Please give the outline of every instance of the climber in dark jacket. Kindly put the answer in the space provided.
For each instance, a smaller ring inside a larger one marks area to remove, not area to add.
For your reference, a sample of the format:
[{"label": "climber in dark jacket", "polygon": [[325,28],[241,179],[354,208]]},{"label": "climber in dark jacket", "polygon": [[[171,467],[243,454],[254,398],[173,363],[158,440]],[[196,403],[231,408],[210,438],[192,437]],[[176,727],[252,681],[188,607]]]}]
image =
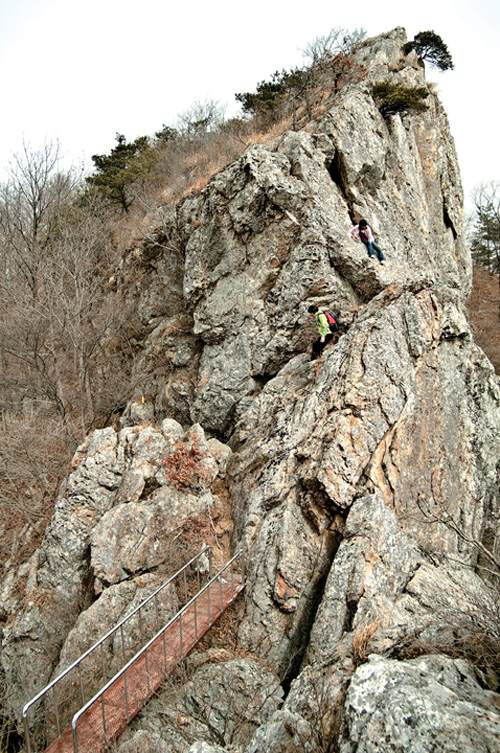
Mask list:
[{"label": "climber in dark jacket", "polygon": [[315,319],[320,337],[313,344],[312,349],[311,360],[315,360],[320,357],[325,346],[332,340],[333,336],[328,320],[324,313],[316,305],[310,305],[308,311]]}]

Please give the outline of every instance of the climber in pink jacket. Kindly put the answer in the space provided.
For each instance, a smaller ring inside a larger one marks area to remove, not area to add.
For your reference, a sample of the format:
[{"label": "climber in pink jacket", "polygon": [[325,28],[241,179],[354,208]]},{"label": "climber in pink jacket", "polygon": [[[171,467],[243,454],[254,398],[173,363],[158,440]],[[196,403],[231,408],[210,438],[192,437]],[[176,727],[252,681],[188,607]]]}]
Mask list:
[{"label": "climber in pink jacket", "polygon": [[375,241],[371,227],[368,224],[366,220],[361,219],[358,225],[355,225],[348,233],[354,240],[363,242],[367,249],[369,258],[375,258],[377,256],[381,264],[385,264],[385,258],[383,252]]}]

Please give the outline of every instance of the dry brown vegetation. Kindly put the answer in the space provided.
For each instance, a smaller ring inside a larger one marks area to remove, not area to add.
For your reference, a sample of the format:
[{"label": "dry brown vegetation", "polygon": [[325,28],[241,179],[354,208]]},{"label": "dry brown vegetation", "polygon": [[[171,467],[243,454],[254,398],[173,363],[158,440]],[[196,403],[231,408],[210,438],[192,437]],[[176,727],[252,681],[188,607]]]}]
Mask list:
[{"label": "dry brown vegetation", "polygon": [[381,627],[380,619],[378,617],[373,619],[369,622],[357,628],[353,636],[353,656],[355,664],[358,665],[367,661],[370,650],[371,643],[374,637]]},{"label": "dry brown vegetation", "polygon": [[496,373],[500,375],[500,289],[498,276],[479,266],[474,266],[473,288],[468,304],[468,314],[475,341],[484,351],[494,366]]},{"label": "dry brown vegetation", "polygon": [[175,450],[164,459],[165,473],[168,479],[175,485],[177,489],[192,487],[195,483],[201,485],[209,478],[209,470],[203,464],[203,460],[209,456],[200,449],[198,440],[193,440],[190,446],[182,442],[177,442],[175,446]]}]

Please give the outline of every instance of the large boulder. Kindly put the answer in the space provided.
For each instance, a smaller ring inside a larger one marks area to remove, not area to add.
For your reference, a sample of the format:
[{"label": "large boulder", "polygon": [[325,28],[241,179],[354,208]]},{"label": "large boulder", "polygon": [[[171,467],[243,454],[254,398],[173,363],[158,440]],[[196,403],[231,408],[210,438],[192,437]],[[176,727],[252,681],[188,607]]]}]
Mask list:
[{"label": "large boulder", "polygon": [[344,723],[339,750],[343,753],[375,750],[386,753],[396,750],[409,750],[419,753],[437,750],[449,753],[459,750],[495,753],[500,749],[500,696],[482,688],[467,662],[437,655],[420,657],[407,662],[395,662],[376,656],[370,657],[370,661],[358,669],[352,678],[345,702]]},{"label": "large boulder", "polygon": [[[225,650],[210,650],[204,654],[195,652],[188,660],[185,673],[179,672],[155,700],[151,702],[131,731],[134,740],[139,733],[160,737],[171,753],[183,750],[200,753],[216,753],[228,749],[236,751],[243,750],[257,727],[269,720],[282,702],[283,691],[277,677],[266,664],[253,657],[238,657]],[[125,753],[130,750],[128,741],[119,749]]]}]

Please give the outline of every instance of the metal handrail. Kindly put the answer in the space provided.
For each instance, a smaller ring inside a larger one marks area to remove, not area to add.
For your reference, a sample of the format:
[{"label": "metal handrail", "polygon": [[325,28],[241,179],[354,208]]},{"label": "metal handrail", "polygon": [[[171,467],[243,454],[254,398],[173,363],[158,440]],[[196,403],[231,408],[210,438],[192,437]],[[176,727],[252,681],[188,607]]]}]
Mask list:
[{"label": "metal handrail", "polygon": [[[77,667],[109,638],[120,629],[122,629],[124,624],[128,621],[170,584],[199,558],[208,551],[210,551],[210,546],[206,545],[188,562],[166,581],[162,584],[148,597],[131,612],[119,621],[116,625],[97,641],[77,659],[47,685],[27,703],[23,706],[22,715],[27,753],[31,753],[31,745],[28,721],[28,713],[31,707],[40,700],[73,670]],[[56,705],[56,724],[60,735],[59,725],[57,717],[57,703]],[[81,688],[82,686],[82,678],[80,673],[79,680]]]},{"label": "metal handrail", "polygon": [[[198,599],[212,584],[221,579],[222,574],[231,566],[232,582],[234,584],[232,566],[233,562],[243,555],[241,548],[219,571],[216,575],[211,578],[178,612],[175,616],[168,621],[145,645],[114,676],[111,680],[92,697],[73,717],[72,721],[74,753],[78,753],[77,731],[76,727],[79,719],[93,704],[103,697],[107,690],[123,675],[126,677],[126,672],[148,649],[175,621],[180,620],[182,616],[189,608],[193,604],[195,605]],[[104,706],[103,707],[103,728],[106,737]],[[125,683],[125,702],[128,706],[127,692]],[[210,621],[210,610],[209,613],[209,627],[212,623]],[[233,601],[237,594],[235,594],[229,603]],[[128,708],[126,714],[128,720]]]}]

